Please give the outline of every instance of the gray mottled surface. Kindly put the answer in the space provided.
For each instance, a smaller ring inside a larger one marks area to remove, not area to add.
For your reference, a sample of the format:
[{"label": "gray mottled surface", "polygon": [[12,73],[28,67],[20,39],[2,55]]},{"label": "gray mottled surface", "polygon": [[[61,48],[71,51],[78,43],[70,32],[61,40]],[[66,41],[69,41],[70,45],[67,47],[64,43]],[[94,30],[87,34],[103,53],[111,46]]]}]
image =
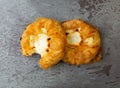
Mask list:
[{"label": "gray mottled surface", "polygon": [[[120,33],[120,0],[0,0],[0,88],[120,88]],[[62,21],[74,18],[81,18],[86,21],[98,27],[101,33],[103,50],[103,59],[101,62],[87,65],[82,65],[78,67],[73,66],[66,64],[62,62],[58,64],[52,68],[45,71],[39,68],[37,61],[39,60],[39,56],[35,55],[31,57],[26,58],[21,54],[20,49],[19,39],[25,27],[31,22],[35,20],[35,18],[39,17],[40,16],[54,18],[60,21]]]}]

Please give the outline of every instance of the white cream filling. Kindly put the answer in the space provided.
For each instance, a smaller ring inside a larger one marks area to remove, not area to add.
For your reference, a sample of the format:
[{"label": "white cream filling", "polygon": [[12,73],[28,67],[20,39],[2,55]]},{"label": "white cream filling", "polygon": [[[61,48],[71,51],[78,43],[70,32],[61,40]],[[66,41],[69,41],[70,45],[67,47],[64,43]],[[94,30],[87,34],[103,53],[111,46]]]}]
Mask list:
[{"label": "white cream filling", "polygon": [[48,48],[48,40],[47,42],[48,36],[45,34],[40,34],[37,36],[30,36],[30,45],[31,47],[35,47],[34,50],[35,48],[35,53],[37,53],[41,55],[42,58],[46,53],[46,49]]},{"label": "white cream filling", "polygon": [[74,32],[67,35],[67,43],[73,45],[79,45],[81,41],[80,33],[78,32]]},{"label": "white cream filling", "polygon": [[34,42],[34,45],[36,53],[40,54],[41,56],[42,57],[46,52],[47,47],[48,49],[48,44],[47,40],[48,36],[44,34],[39,34],[38,37],[37,41]]},{"label": "white cream filling", "polygon": [[94,41],[93,37],[88,37],[90,38],[85,39],[85,44],[86,42],[89,46],[93,45],[93,41]]}]

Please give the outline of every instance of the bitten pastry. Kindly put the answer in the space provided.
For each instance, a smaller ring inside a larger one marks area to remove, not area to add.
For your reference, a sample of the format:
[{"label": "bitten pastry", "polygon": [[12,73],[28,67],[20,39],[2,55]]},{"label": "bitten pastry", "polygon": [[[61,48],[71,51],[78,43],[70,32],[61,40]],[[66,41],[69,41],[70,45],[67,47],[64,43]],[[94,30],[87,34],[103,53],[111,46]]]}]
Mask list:
[{"label": "bitten pastry", "polygon": [[67,38],[67,42],[66,51],[64,56],[63,61],[70,64],[77,65],[89,63],[93,62],[97,62],[97,61],[101,60],[101,56],[100,41],[100,35],[97,29],[98,28],[96,28],[85,22],[79,19],[72,19],[74,20],[70,20],[62,23],[63,28],[65,29]]},{"label": "bitten pastry", "polygon": [[36,21],[32,23],[27,26],[25,31],[23,33],[21,40],[21,46],[23,55],[27,56],[31,56],[32,54],[36,53],[41,55],[41,58],[39,62],[41,68],[46,69],[47,69],[52,66],[56,64],[61,60],[64,55],[64,53],[66,45],[66,36],[64,31],[60,24],[60,23],[53,19],[47,18],[40,18],[36,19]]}]

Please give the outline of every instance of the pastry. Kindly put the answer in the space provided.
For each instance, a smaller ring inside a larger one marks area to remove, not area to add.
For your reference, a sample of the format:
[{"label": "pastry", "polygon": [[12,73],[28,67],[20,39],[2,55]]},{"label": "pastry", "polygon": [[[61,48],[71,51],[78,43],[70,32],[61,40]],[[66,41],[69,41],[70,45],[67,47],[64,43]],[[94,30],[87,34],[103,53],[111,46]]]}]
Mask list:
[{"label": "pastry", "polygon": [[47,69],[52,66],[56,64],[61,60],[64,55],[66,44],[66,37],[65,32],[61,26],[61,24],[57,21],[53,19],[41,17],[41,18],[36,19],[34,22],[28,25],[22,35],[21,40],[21,48],[23,55],[27,56],[31,56],[32,54],[36,53],[41,55],[41,59],[39,61],[40,67],[44,69]]},{"label": "pastry", "polygon": [[67,40],[66,51],[63,59],[62,60],[67,63],[75,65],[79,65],[93,62],[99,61],[101,59],[100,42],[100,35],[98,29],[92,26],[86,22],[80,19],[72,19],[74,20],[70,20],[62,23],[62,25],[66,33]]}]

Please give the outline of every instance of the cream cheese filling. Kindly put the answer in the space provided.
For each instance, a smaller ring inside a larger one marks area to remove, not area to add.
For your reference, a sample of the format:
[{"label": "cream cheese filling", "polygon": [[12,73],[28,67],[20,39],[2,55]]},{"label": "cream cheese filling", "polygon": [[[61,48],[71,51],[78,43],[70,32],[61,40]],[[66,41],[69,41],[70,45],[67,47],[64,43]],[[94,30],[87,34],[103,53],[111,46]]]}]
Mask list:
[{"label": "cream cheese filling", "polygon": [[79,45],[82,39],[81,40],[80,33],[78,32],[73,32],[67,35],[67,43],[73,45]]},{"label": "cream cheese filling", "polygon": [[34,45],[36,53],[41,54],[39,55],[44,56],[46,52],[46,50],[48,47],[48,41],[47,40],[48,36],[44,34],[40,34],[39,33],[38,38],[34,43]]},{"label": "cream cheese filling", "polygon": [[34,47],[35,53],[37,53],[41,55],[42,58],[46,53],[47,48],[48,50],[48,41],[46,40],[50,37],[47,35],[46,34],[47,32],[45,28],[40,29],[44,32],[41,34],[35,35],[37,36],[31,35],[30,38],[30,46],[33,47]]}]

